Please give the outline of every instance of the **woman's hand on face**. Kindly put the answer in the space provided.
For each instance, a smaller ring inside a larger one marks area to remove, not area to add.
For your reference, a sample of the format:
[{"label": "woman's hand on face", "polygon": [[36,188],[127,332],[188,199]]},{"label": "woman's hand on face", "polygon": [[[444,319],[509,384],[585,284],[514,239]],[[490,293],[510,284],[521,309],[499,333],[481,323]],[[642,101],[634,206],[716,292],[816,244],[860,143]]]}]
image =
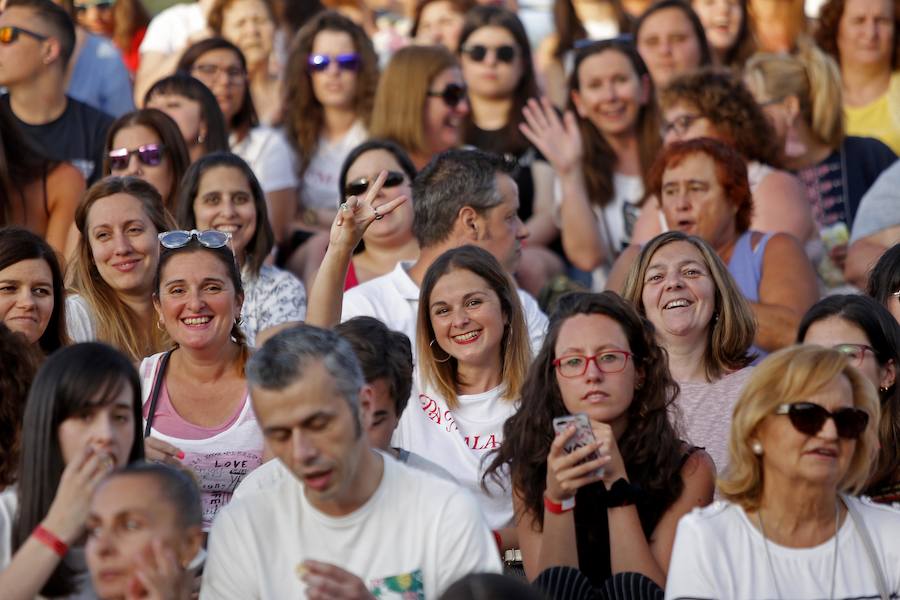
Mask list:
[{"label": "woman's hand on face", "polygon": [[135,562],[132,581],[129,583],[126,600],[144,599],[149,600],[182,600],[190,597],[190,577],[178,562],[174,551],[168,548],[159,540],[154,540],[138,557]]},{"label": "woman's hand on face", "polygon": [[401,196],[385,202],[373,208],[373,203],[381,189],[387,177],[387,171],[382,170],[363,197],[353,196],[348,197],[340,207],[331,228],[329,244],[337,246],[342,245],[347,246],[351,250],[356,247],[370,225],[375,221],[390,213],[396,208],[408,200],[406,196]]},{"label": "woman's hand on face", "polygon": [[144,442],[146,459],[150,461],[165,463],[175,466],[181,466],[181,461],[184,457],[184,453],[178,448],[153,436],[145,438]]},{"label": "woman's hand on face", "polygon": [[531,98],[523,109],[524,123],[520,124],[520,131],[544,156],[561,176],[570,174],[573,170],[580,167],[583,155],[582,140],[575,115],[570,111],[566,112],[561,120],[549,100],[544,97],[539,101]]},{"label": "woman's hand on face", "polygon": [[108,454],[100,452],[89,446],[69,463],[63,471],[57,491],[46,517],[43,522],[44,527],[64,542],[71,545],[82,535],[88,514],[91,498],[95,489],[106,475],[113,470],[114,462]]},{"label": "woman's hand on face", "polygon": [[[596,473],[598,469],[606,469],[610,458],[600,450],[602,444],[598,441],[579,448],[570,453],[566,453],[564,448],[569,439],[576,434],[576,427],[572,425],[556,436],[551,445],[547,459],[547,477],[545,494],[551,501],[558,502],[574,497],[578,489],[586,485],[600,480]],[[595,451],[599,454],[598,458],[579,464]]]},{"label": "woman's hand on face", "polygon": [[608,458],[602,479],[608,490],[614,482],[623,477],[627,478],[627,473],[625,468],[623,459],[620,452],[611,426],[605,422],[592,422],[592,427],[595,438],[600,448],[599,453]]}]

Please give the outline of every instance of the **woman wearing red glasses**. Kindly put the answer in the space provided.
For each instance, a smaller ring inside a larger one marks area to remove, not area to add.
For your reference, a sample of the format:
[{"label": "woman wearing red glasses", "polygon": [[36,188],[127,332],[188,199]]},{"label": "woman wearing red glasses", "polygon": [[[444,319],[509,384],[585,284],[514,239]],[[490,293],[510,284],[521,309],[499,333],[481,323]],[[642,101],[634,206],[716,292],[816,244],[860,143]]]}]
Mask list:
[{"label": "woman wearing red glasses", "polygon": [[103,169],[104,175],[133,176],[144,180],[153,185],[162,197],[166,209],[174,214],[177,187],[190,162],[188,151],[177,124],[167,114],[155,109],[142,109],[124,115],[113,122],[107,135]]},{"label": "woman wearing red glasses", "polygon": [[878,390],[881,406],[881,417],[879,428],[880,447],[877,461],[864,492],[878,502],[887,503],[900,502],[900,388],[897,384],[897,375],[900,368],[900,327],[885,307],[868,297],[859,295],[834,295],[822,299],[808,311],[801,322],[797,339],[798,343],[813,344],[834,348],[846,354],[849,359]]},{"label": "woman wearing red glasses", "polygon": [[[539,579],[555,598],[566,582],[586,578],[597,589],[627,580],[642,590],[631,598],[659,598],[666,579],[677,520],[692,509],[712,502],[715,471],[708,454],[681,441],[667,416],[678,387],[669,374],[665,354],[654,339],[652,328],[628,303],[609,291],[601,294],[573,293],[560,299],[543,346],[531,366],[522,388],[520,410],[505,423],[503,442],[485,479],[510,469],[517,527],[526,574],[530,580],[550,568],[557,567]],[[587,415],[594,441],[566,453],[577,431],[572,424],[554,435],[554,419],[577,414]]]},{"label": "woman wearing red glasses", "polygon": [[718,489],[726,501],[687,515],[679,522],[666,589],[666,598],[891,598],[900,594],[900,512],[854,496],[866,486],[878,449],[879,404],[874,389],[840,351],[812,346],[796,346],[774,353],[756,368],[735,409],[731,432],[729,468]]}]

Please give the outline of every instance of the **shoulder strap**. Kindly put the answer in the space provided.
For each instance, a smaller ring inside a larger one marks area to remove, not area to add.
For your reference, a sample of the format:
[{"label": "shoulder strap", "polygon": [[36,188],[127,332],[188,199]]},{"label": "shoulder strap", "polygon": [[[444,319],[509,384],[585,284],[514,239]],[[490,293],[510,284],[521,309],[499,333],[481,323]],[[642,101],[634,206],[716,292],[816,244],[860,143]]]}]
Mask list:
[{"label": "shoulder strap", "polygon": [[152,423],[154,417],[158,399],[160,394],[168,362],[172,351],[170,350],[163,354],[159,362],[156,375],[149,398],[150,402],[144,434],[145,438],[150,436]]},{"label": "shoulder strap", "polygon": [[871,538],[862,516],[854,505],[852,499],[842,494],[841,497],[856,528],[859,535],[862,540],[870,563],[874,572],[879,595],[882,600],[890,600],[890,595],[884,574]]}]

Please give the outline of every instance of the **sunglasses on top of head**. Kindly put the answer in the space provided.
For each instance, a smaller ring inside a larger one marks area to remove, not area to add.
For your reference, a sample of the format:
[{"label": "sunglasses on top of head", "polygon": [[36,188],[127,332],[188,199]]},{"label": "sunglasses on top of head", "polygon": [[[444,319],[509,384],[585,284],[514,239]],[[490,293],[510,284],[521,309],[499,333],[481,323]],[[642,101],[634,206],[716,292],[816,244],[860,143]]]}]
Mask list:
[{"label": "sunglasses on top of head", "polygon": [[440,97],[448,108],[455,108],[461,102],[467,99],[467,91],[464,85],[453,83],[449,83],[441,90],[428,90],[427,97]]},{"label": "sunglasses on top of head", "polygon": [[[377,176],[371,178],[363,177],[347,183],[344,189],[345,197],[354,196],[360,196],[366,193],[370,185],[376,180]],[[396,171],[388,171],[386,178],[383,184],[382,188],[392,188],[398,186],[404,182],[405,178],[404,174]]]},{"label": "sunglasses on top of head", "polygon": [[199,243],[207,248],[215,249],[225,247],[231,238],[231,233],[214,230],[210,230],[200,231],[195,229],[190,231],[184,230],[174,230],[158,233],[158,239],[161,245],[168,249],[177,249],[186,246],[192,239],[196,238]]},{"label": "sunglasses on top of head", "polygon": [[136,154],[143,165],[148,166],[156,166],[160,164],[163,157],[164,145],[160,144],[146,144],[132,150],[125,148],[121,148],[110,150],[107,156],[109,162],[110,170],[115,170],[117,171],[127,169],[131,156]]},{"label": "sunglasses on top of head", "polygon": [[815,436],[820,432],[826,420],[830,418],[834,421],[838,436],[845,439],[857,439],[865,430],[869,420],[869,414],[861,409],[850,407],[841,408],[832,412],[818,404],[809,402],[782,403],[775,410],[775,415],[787,415],[796,430],[806,435]]},{"label": "sunglasses on top of head", "polygon": [[356,53],[348,53],[332,56],[321,54],[310,54],[307,63],[308,70],[312,72],[323,72],[328,68],[332,61],[335,62],[339,70],[352,71],[358,71],[360,64],[360,56]]},{"label": "sunglasses on top of head", "polygon": [[48,36],[26,29],[14,26],[5,26],[0,28],[0,44],[8,45],[14,42],[23,34],[31,37],[39,41],[43,41],[48,39]]},{"label": "sunglasses on top of head", "polygon": [[461,49],[461,52],[466,55],[472,60],[476,62],[481,62],[485,60],[489,51],[492,51],[498,62],[510,64],[515,60],[517,53],[516,47],[509,45],[501,45],[494,48],[479,44],[475,44]]}]

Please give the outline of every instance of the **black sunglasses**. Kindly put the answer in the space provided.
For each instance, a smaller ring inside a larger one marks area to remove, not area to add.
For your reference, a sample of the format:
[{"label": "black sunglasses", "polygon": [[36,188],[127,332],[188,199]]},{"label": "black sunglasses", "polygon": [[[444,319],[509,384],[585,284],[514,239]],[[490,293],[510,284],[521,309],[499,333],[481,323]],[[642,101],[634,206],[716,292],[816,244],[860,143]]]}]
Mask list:
[{"label": "black sunglasses", "polygon": [[476,62],[482,62],[486,57],[489,50],[493,50],[497,61],[504,63],[510,64],[515,60],[517,52],[515,47],[511,45],[502,45],[492,48],[480,44],[476,44],[471,46],[466,47],[461,50],[462,53],[468,55],[470,59]]},{"label": "black sunglasses", "polygon": [[445,86],[443,90],[428,91],[427,96],[432,97],[440,97],[448,108],[455,108],[459,103],[467,98],[466,86],[454,83],[450,83]]},{"label": "black sunglasses", "polygon": [[332,57],[322,54],[310,55],[307,62],[308,69],[313,72],[321,72],[325,71],[333,60],[335,61],[339,70],[355,71],[359,69],[360,61],[359,53],[342,54]]},{"label": "black sunglasses", "polygon": [[869,414],[861,409],[847,407],[831,412],[818,404],[809,402],[783,403],[776,408],[775,415],[787,415],[796,430],[806,435],[814,436],[820,432],[827,418],[833,419],[839,437],[847,439],[857,439],[865,430],[869,420]]},{"label": "black sunglasses", "polygon": [[147,166],[156,166],[161,163],[163,156],[164,145],[160,144],[146,144],[132,150],[125,148],[121,148],[110,150],[108,154],[108,158],[110,170],[117,171],[127,169],[129,164],[131,155],[137,154],[141,163]]},{"label": "black sunglasses", "polygon": [[[377,177],[369,178],[364,177],[347,183],[344,189],[345,197],[354,196],[360,196],[366,193],[371,183],[375,181]],[[396,171],[388,171],[386,178],[383,184],[382,188],[392,188],[401,185],[405,178],[404,174]]]}]

